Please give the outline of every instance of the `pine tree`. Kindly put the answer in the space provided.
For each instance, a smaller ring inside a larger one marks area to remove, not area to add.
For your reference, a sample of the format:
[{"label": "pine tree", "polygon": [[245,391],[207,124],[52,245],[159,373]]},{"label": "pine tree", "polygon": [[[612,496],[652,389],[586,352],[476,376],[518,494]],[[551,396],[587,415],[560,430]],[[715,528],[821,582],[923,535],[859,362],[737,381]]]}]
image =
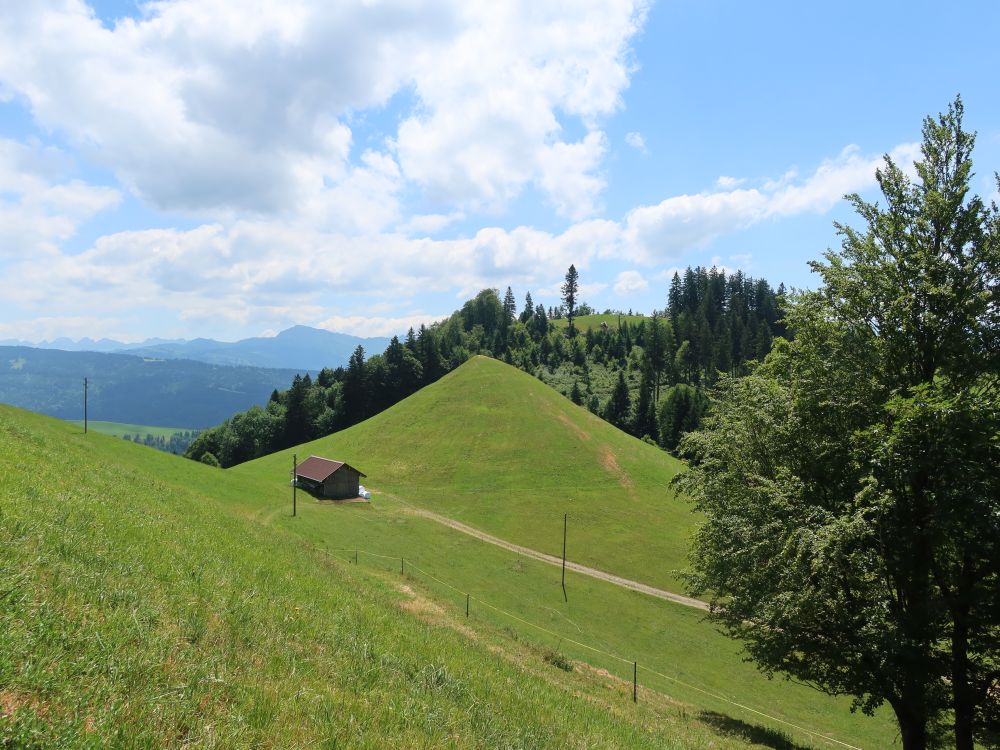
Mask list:
[{"label": "pine tree", "polygon": [[619,370],[618,379],[610,398],[605,408],[605,419],[620,428],[625,429],[628,425],[630,416],[631,400],[628,386],[625,380],[623,370]]},{"label": "pine tree", "polygon": [[523,310],[520,317],[520,321],[525,324],[527,323],[534,313],[534,304],[530,292],[527,292],[525,296],[525,301]]},{"label": "pine tree", "polygon": [[565,276],[565,282],[562,287],[562,299],[566,306],[566,315],[568,320],[567,335],[571,338],[575,337],[577,333],[574,324],[578,291],[578,273],[574,265],[571,264]]},{"label": "pine tree", "polygon": [[510,286],[508,286],[505,295],[503,305],[505,316],[505,321],[508,323],[516,317],[516,302]]}]

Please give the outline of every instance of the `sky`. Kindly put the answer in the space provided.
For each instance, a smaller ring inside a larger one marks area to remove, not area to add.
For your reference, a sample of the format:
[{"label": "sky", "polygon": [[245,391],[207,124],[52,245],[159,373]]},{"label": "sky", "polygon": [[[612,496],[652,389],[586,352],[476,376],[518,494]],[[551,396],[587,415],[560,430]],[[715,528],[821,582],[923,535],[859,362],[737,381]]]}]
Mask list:
[{"label": "sky", "polygon": [[978,131],[973,189],[998,201],[994,172],[1000,171],[1000,99],[996,82],[1000,2],[924,3],[920,2],[838,3],[603,0],[407,0],[240,2],[233,0],[0,0],[0,339],[203,337],[232,340],[305,324],[360,335],[393,335],[446,316],[482,288],[511,286],[521,306],[526,292],[545,306],[558,305],[560,285],[571,262],[579,270],[582,298],[597,309],[662,310],[673,271],[692,265],[715,266],[799,288],[817,284],[807,264],[840,243],[833,223],[859,224],[844,194],[878,198],[875,171],[886,154],[908,169],[919,155],[920,123],[962,94],[966,129]]}]

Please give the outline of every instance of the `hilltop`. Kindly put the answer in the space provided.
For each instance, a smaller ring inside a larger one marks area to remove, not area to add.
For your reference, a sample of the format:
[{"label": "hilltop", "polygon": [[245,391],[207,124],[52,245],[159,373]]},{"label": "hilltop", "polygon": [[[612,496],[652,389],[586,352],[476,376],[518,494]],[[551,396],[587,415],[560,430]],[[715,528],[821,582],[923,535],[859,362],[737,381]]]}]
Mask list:
[{"label": "hilltop", "polygon": [[679,590],[680,583],[674,571],[684,566],[688,538],[696,521],[687,502],[670,490],[670,481],[683,465],[668,454],[621,431],[524,372],[493,359],[478,355],[422,390],[364,422],[330,436],[235,467],[234,473],[261,478],[288,469],[294,451],[301,459],[313,453],[346,461],[368,474],[375,489],[464,522],[505,539],[552,554],[561,554],[563,514],[569,514],[569,548],[573,560],[644,582]]}]

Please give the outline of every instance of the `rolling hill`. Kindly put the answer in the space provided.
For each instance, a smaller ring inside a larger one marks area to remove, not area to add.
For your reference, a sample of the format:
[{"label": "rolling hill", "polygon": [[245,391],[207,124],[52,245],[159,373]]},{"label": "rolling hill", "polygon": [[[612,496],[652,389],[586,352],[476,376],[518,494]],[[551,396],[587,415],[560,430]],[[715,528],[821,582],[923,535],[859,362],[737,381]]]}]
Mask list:
[{"label": "rolling hill", "polygon": [[472,359],[433,384],[363,423],[307,444],[234,467],[232,471],[263,480],[290,465],[293,451],[301,458],[315,454],[346,461],[369,475],[365,485],[473,526],[507,540],[552,554],[561,555],[564,514],[569,514],[568,555],[577,562],[671,590],[681,589],[676,571],[684,566],[688,539],[696,522],[688,503],[670,490],[670,481],[683,465],[665,452],[628,435],[574,404],[540,381],[509,365],[481,356]]}]

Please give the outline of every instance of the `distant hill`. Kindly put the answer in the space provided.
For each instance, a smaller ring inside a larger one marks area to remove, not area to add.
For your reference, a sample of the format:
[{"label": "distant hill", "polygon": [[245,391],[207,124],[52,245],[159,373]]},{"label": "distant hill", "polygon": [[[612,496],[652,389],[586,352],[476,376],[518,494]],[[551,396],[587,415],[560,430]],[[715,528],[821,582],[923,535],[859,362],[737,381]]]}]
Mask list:
[{"label": "distant hill", "polygon": [[138,356],[163,359],[186,359],[218,365],[243,366],[262,368],[289,368],[301,371],[317,371],[325,367],[335,368],[346,365],[352,352],[361,344],[367,355],[383,352],[391,339],[383,337],[360,337],[299,325],[285,330],[272,337],[253,337],[234,342],[226,342],[203,338],[190,340],[178,339],[149,339],[143,342],[130,344],[104,338],[97,340],[86,338],[75,340],[63,337],[35,344],[30,342],[12,339],[0,340],[0,346],[27,346],[32,348],[113,353],[130,353]]},{"label": "distant hill", "polygon": [[52,340],[45,340],[38,342],[16,339],[0,339],[0,346],[17,346],[44,349],[51,349],[67,351],[84,351],[109,353],[127,351],[138,348],[166,344],[183,343],[182,339],[166,339],[154,338],[131,344],[107,338],[93,339],[86,337],[74,340],[67,337],[60,337]]},{"label": "distant hill", "polygon": [[224,366],[186,360],[151,359],[129,354],[82,352],[3,346],[0,350],[0,401],[64,419],[80,419],[83,411],[83,378],[89,378],[89,417],[97,420],[169,427],[200,428],[216,424],[237,412],[267,401],[273,389],[284,387],[296,374],[295,370]]},{"label": "distant hill", "polygon": [[129,352],[143,356],[170,359],[190,359],[213,364],[295,369],[316,371],[326,367],[334,368],[346,365],[352,352],[360,345],[370,354],[382,352],[389,345],[389,339],[382,337],[363,338],[304,326],[294,326],[272,337],[255,337],[233,342],[222,342],[201,338],[188,341],[170,342],[134,348]]}]

